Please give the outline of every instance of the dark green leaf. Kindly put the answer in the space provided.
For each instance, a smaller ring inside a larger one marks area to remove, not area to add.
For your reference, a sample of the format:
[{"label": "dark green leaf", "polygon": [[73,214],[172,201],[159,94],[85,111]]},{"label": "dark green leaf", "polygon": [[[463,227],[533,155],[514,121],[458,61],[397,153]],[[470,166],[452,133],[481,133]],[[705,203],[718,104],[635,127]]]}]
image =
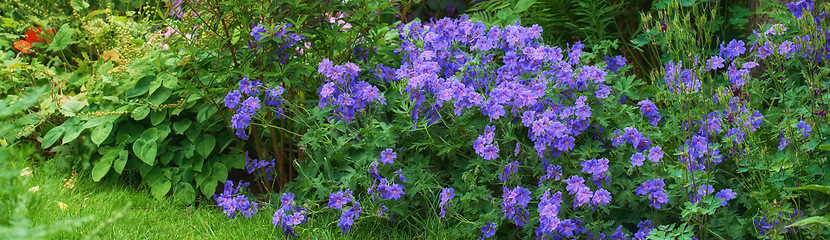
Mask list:
[{"label": "dark green leaf", "polygon": [[182,134],[189,128],[192,123],[192,122],[190,119],[186,118],[174,123],[172,127],[175,133],[178,134]]},{"label": "dark green leaf", "polygon": [[172,89],[164,87],[160,87],[149,96],[148,99],[149,102],[156,105],[160,105],[164,103],[170,96],[172,92]]},{"label": "dark green leaf", "polygon": [[822,193],[830,195],[830,187],[826,186],[818,185],[808,185],[804,186],[795,188],[789,188],[789,190],[812,190],[822,192]]},{"label": "dark green leaf", "polygon": [[91,139],[96,145],[100,146],[102,142],[108,138],[112,130],[113,126],[112,122],[106,122],[99,125],[93,130],[91,135]]},{"label": "dark green leaf", "polygon": [[116,159],[113,165],[113,168],[117,173],[122,174],[123,170],[127,163],[129,158],[129,152],[126,150],[121,150],[119,153],[118,159]]},{"label": "dark green leaf", "polygon": [[42,148],[44,149],[49,147],[53,145],[64,133],[64,127],[62,126],[56,126],[48,131],[44,136],[42,142]]},{"label": "dark green leaf", "polygon": [[217,162],[216,162],[212,170],[212,176],[219,181],[222,182],[226,180],[228,175],[228,170],[224,164]]},{"label": "dark green leaf", "polygon": [[180,183],[177,187],[174,192],[174,200],[179,204],[184,204],[182,205],[191,204],[195,201],[196,194],[195,191],[193,187],[190,183]]},{"label": "dark green leaf", "polygon": [[139,106],[132,112],[131,116],[134,120],[139,121],[145,118],[149,115],[150,111],[150,108],[146,106]]},{"label": "dark green leaf", "polygon": [[196,151],[203,156],[207,158],[212,151],[215,145],[215,139],[213,135],[207,134],[202,134],[204,135],[200,135],[200,136],[196,142]]},{"label": "dark green leaf", "polygon": [[75,29],[71,28],[68,24],[64,23],[60,28],[53,39],[51,43],[47,49],[47,51],[60,51],[64,49],[72,43],[72,39]]},{"label": "dark green leaf", "polygon": [[153,141],[147,141],[143,139],[137,139],[133,144],[133,151],[142,161],[151,166],[153,166],[155,163],[157,151],[157,144]]},{"label": "dark green leaf", "polygon": [[101,180],[109,171],[112,165],[114,158],[118,155],[119,151],[113,148],[108,151],[102,158],[98,163],[96,163],[92,170],[92,179],[97,182]]}]

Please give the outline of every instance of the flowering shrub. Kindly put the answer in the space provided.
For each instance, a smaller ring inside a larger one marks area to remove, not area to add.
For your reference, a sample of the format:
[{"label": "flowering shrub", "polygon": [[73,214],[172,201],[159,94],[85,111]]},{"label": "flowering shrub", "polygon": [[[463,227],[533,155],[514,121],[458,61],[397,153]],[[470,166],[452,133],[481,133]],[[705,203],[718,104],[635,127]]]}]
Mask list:
[{"label": "flowering shrub", "polygon": [[[427,209],[456,228],[467,229],[462,235],[468,235],[479,229],[482,237],[492,237],[498,229],[508,236],[514,232],[526,232],[542,238],[605,234],[626,236],[625,227],[607,228],[613,221],[610,215],[671,205],[670,190],[684,190],[679,185],[666,190],[664,180],[653,176],[666,176],[663,149],[647,134],[663,119],[655,103],[647,99],[630,104],[618,102],[625,87],[637,81],[622,75],[626,70],[624,57],[614,57],[604,61],[582,54],[585,46],[578,42],[565,49],[544,45],[539,39],[541,28],[515,25],[489,27],[465,18],[445,19],[429,23],[416,22],[396,28],[401,41],[397,51],[402,58],[401,67],[391,72],[383,66],[374,67],[375,76],[360,75],[360,68],[352,63],[336,64],[325,58],[318,66],[318,72],[328,81],[318,90],[321,100],[311,117],[316,123],[315,128],[328,130],[310,131],[303,137],[312,158],[326,152],[341,153],[325,158],[332,167],[309,161],[301,169],[317,191],[297,186],[301,192],[328,192],[330,188],[369,189],[364,194],[356,190],[350,197],[368,197],[372,201],[397,200],[385,203],[393,219],[413,209]],[[401,174],[420,184],[414,186],[392,183],[383,171],[403,166],[394,176]],[[329,178],[317,171],[329,168],[353,170],[339,178]],[[649,235],[644,223],[637,234],[640,238]],[[644,174],[619,184],[634,171]],[[622,210],[613,206],[626,202],[630,209]],[[642,118],[624,113],[636,111],[638,105]],[[530,206],[534,195],[541,196],[534,207]],[[493,194],[497,188],[502,190],[500,200]],[[513,144],[516,148],[509,152],[501,150]],[[592,183],[587,183],[581,175],[590,176]],[[632,226],[647,219],[631,220]],[[347,225],[352,226],[354,218],[347,218]],[[573,207],[560,208],[562,201]],[[318,141],[321,137],[337,141]],[[643,164],[647,157],[652,164]],[[634,194],[647,196],[638,199]],[[531,176],[539,181],[528,181]]]}]

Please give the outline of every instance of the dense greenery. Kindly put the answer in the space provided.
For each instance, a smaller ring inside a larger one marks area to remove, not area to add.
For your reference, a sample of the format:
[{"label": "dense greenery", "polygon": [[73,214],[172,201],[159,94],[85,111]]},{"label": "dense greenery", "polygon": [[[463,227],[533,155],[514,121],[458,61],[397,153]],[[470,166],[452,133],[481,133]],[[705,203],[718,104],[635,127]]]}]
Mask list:
[{"label": "dense greenery", "polygon": [[[830,146],[828,62],[827,3],[817,1],[765,2],[752,11],[741,1],[611,1],[571,0],[411,1],[152,1],[118,2],[78,0],[56,3],[14,0],[3,5],[0,46],[0,204],[0,236],[33,238],[99,236],[145,238],[123,221],[145,224],[149,218],[171,218],[170,210],[208,219],[209,225],[192,228],[163,220],[170,232],[182,227],[211,238],[281,233],[285,237],[326,238],[384,236],[405,238],[592,239],[826,238],[830,233],[828,161]],[[81,181],[88,192],[112,184],[132,189],[127,193],[93,193],[100,208],[87,217],[44,205],[75,197],[71,181]],[[251,235],[234,230],[212,231],[224,222],[244,225]],[[120,208],[105,202],[107,198],[140,204]],[[760,24],[748,20],[753,15],[771,19]],[[152,208],[132,217],[130,209]],[[42,216],[60,214],[59,222]]]}]

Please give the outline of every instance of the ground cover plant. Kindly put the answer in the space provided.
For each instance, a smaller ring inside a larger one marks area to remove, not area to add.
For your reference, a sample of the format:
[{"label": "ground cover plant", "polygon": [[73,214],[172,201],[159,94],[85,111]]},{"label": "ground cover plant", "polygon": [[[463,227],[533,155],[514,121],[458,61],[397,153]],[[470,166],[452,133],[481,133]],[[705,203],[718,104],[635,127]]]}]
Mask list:
[{"label": "ground cover plant", "polygon": [[[828,120],[827,16],[828,3],[803,0],[784,3],[766,2],[751,11],[727,1],[659,1],[598,4],[575,0],[583,20],[570,26],[572,39],[553,39],[545,27],[556,21],[522,16],[548,11],[553,2],[375,1],[181,1],[126,4],[78,1],[55,4],[14,2],[15,8],[4,7],[0,56],[3,98],[0,102],[3,189],[0,228],[6,236],[51,237],[149,237],[128,226],[180,214],[202,219],[207,224],[163,222],[167,232],[186,231],[212,238],[232,236],[295,238],[355,238],[375,237],[447,239],[717,239],[740,238],[783,239],[822,239],[829,235],[827,161],[830,144]],[[102,208],[85,217],[48,202],[76,201],[78,192],[54,181],[80,178],[94,205]],[[641,9],[637,30],[629,29],[608,14],[632,15],[618,10]],[[770,22],[751,27],[744,19],[753,14],[770,16]],[[117,208],[99,200],[109,198],[135,202],[138,206]],[[104,183],[140,189],[132,191],[95,187]],[[59,215],[63,221],[49,221],[48,215]],[[226,223],[241,228],[233,230],[218,226]],[[51,225],[54,232],[38,231]]]}]

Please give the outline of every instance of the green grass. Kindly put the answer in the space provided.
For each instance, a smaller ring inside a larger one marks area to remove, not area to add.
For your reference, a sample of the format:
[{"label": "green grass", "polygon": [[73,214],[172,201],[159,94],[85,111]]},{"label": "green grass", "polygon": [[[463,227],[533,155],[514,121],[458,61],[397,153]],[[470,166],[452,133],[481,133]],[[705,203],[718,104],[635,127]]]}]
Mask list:
[{"label": "green grass", "polygon": [[[154,199],[147,190],[117,182],[93,182],[89,176],[83,173],[75,176],[54,172],[49,161],[35,165],[31,153],[37,154],[33,148],[18,147],[12,150],[12,155],[5,168],[19,171],[28,167],[33,172],[21,178],[20,183],[24,189],[38,188],[36,192],[28,194],[27,211],[13,213],[31,221],[28,228],[56,229],[68,222],[67,230],[46,234],[47,239],[285,239],[281,229],[272,225],[271,221],[275,208],[265,207],[252,219],[241,218],[230,219],[210,200],[204,200],[198,207],[174,205],[173,201]],[[324,212],[311,217],[307,223],[296,229],[299,239],[361,239],[370,238],[401,239],[447,239],[447,227],[435,218],[419,223],[393,223],[387,220],[369,216],[369,212],[362,213],[362,220],[357,223],[348,235],[341,233],[337,223],[338,213],[325,208],[318,210]],[[0,223],[0,237],[5,227]]]}]

